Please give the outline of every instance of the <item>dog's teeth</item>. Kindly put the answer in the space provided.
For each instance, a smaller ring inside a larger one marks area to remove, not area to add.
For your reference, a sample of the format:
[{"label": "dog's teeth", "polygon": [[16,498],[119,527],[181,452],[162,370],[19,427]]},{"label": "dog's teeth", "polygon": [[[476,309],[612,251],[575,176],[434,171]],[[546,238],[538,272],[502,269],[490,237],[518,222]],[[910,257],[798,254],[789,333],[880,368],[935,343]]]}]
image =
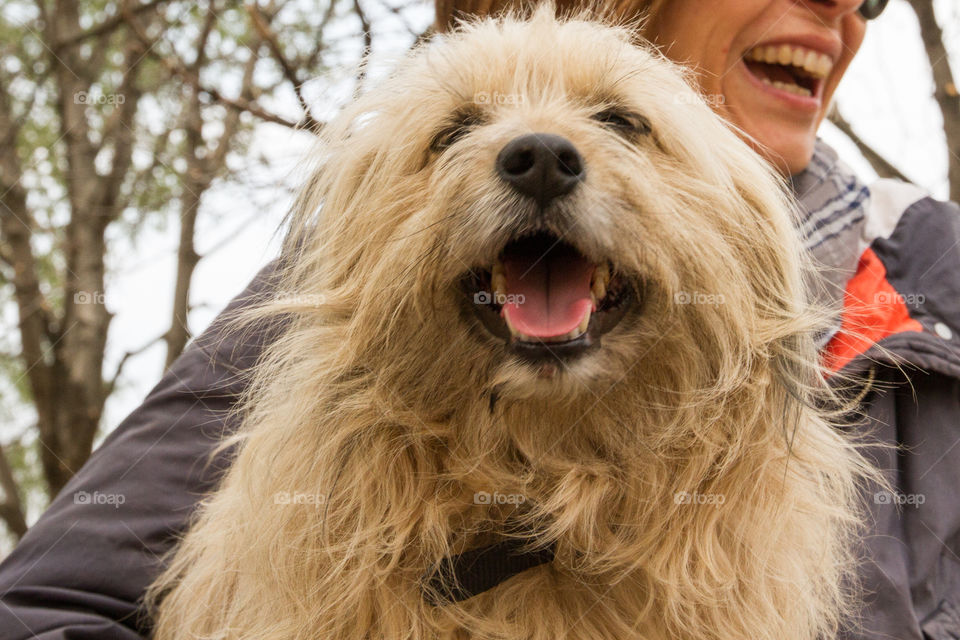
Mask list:
[{"label": "dog's teeth", "polygon": [[608,263],[602,263],[596,266],[593,276],[591,291],[594,298],[594,304],[603,299],[606,294],[606,288],[610,277]]},{"label": "dog's teeth", "polygon": [[592,286],[592,294],[594,299],[594,303],[598,302],[604,298],[606,294],[606,289],[605,284],[599,281],[595,281]]},{"label": "dog's teeth", "polygon": [[576,329],[561,335],[545,337],[541,337],[531,336],[515,330],[508,322],[506,323],[513,339],[518,341],[535,343],[540,342],[549,344],[566,342],[577,338],[583,335],[588,329],[591,313],[587,311]]},{"label": "dog's teeth", "polygon": [[506,294],[507,289],[506,284],[506,280],[503,265],[498,259],[492,266],[491,286],[493,290],[493,294],[496,299],[502,299]]},{"label": "dog's teeth", "polygon": [[493,291],[492,293],[497,300],[502,300],[506,294],[506,282],[505,277],[501,274],[492,276],[491,284]]},{"label": "dog's teeth", "polygon": [[578,335],[585,333],[588,329],[591,313],[589,312],[585,313],[577,330],[575,333]]}]

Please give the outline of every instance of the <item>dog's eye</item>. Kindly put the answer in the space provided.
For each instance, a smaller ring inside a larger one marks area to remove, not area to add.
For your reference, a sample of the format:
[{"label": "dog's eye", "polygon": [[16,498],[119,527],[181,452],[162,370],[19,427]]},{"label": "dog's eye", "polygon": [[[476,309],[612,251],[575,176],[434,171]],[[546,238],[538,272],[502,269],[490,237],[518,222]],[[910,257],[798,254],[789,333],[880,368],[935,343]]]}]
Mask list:
[{"label": "dog's eye", "polygon": [[448,127],[436,133],[431,141],[430,146],[431,150],[437,152],[444,150],[450,146],[465,135],[469,129],[468,125],[455,124]]},{"label": "dog's eye", "polygon": [[651,132],[651,126],[649,121],[644,117],[635,113],[618,109],[607,109],[592,115],[593,119],[609,127],[620,131],[639,134],[647,134]]},{"label": "dog's eye", "polygon": [[451,122],[435,134],[431,140],[430,145],[431,152],[439,152],[449,147],[475,127],[481,124],[483,120],[481,114],[470,112],[463,112],[455,115]]}]

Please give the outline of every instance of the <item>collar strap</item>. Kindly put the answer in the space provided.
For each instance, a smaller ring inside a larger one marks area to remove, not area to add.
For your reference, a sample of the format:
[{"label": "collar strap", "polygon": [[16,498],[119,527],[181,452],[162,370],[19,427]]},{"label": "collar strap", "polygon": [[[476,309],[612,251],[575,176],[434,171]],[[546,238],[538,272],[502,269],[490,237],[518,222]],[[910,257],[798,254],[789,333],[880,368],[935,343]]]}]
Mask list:
[{"label": "collar strap", "polygon": [[522,538],[508,538],[500,542],[447,557],[429,569],[423,578],[422,595],[427,602],[436,606],[462,601],[488,590],[523,571],[550,562],[554,559],[554,544],[544,548],[529,549],[530,540]]}]

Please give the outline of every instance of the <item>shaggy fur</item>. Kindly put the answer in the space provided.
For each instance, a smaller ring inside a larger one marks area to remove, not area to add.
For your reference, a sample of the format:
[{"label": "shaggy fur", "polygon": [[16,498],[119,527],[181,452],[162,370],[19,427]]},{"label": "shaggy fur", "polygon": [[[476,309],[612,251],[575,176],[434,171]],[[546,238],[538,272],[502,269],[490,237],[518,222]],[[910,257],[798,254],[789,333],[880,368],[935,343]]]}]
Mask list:
[{"label": "shaggy fur", "polygon": [[[284,318],[285,329],[258,367],[246,401],[236,458],[220,489],[203,502],[192,527],[149,596],[158,609],[155,638],[390,640],[492,639],[803,640],[832,636],[851,609],[849,538],[857,523],[856,481],[869,471],[854,447],[817,409],[824,387],[810,336],[822,319],[804,304],[803,260],[780,179],[698,97],[677,68],[631,38],[632,30],[575,17],[557,21],[549,6],[526,19],[510,16],[468,24],[416,51],[389,80],[351,105],[324,130],[318,166],[297,204],[277,299],[256,310],[255,318]],[[560,366],[535,367],[518,359],[478,323],[458,283],[467,270],[490,264],[510,237],[544,224],[597,260],[609,258],[634,283],[640,300],[595,351]],[[500,538],[508,520],[526,524],[531,547],[556,543],[556,558],[463,602],[433,607],[420,592],[423,573],[444,557]],[[586,182],[561,200],[547,222],[492,171],[497,152],[510,140],[531,130],[565,135],[581,152],[588,168]],[[593,116],[612,107],[643,115],[651,131],[625,133]],[[475,504],[476,492],[523,495],[523,504]],[[715,296],[712,304],[676,304],[684,292]],[[723,497],[701,505],[676,499],[684,493]]]}]

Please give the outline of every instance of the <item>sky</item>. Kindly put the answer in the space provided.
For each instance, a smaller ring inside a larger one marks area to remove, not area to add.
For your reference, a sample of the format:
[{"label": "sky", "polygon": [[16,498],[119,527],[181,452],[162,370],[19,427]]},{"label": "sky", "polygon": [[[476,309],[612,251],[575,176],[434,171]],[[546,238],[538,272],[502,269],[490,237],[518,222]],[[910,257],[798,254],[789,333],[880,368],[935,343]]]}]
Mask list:
[{"label": "sky", "polygon": [[[841,112],[859,134],[916,183],[941,199],[947,195],[947,162],[939,111],[931,97],[933,85],[915,18],[904,0],[893,0],[883,16],[869,25],[865,42],[835,97]],[[277,254],[280,223],[290,204],[290,189],[303,180],[304,159],[310,148],[310,136],[271,123],[257,126],[250,153],[267,157],[272,168],[251,170],[248,183],[217,186],[205,196],[197,230],[197,249],[204,256],[195,273],[192,294],[191,328],[198,334],[233,296],[240,292],[258,270]],[[132,249],[121,236],[111,237],[110,272],[105,303],[115,315],[109,339],[105,371],[109,376],[125,352],[138,349],[162,334],[169,325],[178,229],[173,224],[165,231],[150,231]],[[107,403],[101,437],[117,426],[159,380],[166,350],[160,342],[128,361],[118,390]],[[319,118],[330,114],[349,95],[349,84],[342,79],[352,77],[357,57],[348,54],[334,76],[307,85],[307,92]],[[375,41],[372,81],[404,53],[411,39],[396,29]],[[960,76],[960,5],[956,0],[940,0],[937,6],[957,72]],[[875,179],[875,173],[848,140],[828,124],[820,132],[866,182]],[[408,13],[409,22],[416,28],[425,27],[432,18],[426,4]],[[295,115],[296,103],[291,92],[287,104],[272,105],[279,111]]]}]

